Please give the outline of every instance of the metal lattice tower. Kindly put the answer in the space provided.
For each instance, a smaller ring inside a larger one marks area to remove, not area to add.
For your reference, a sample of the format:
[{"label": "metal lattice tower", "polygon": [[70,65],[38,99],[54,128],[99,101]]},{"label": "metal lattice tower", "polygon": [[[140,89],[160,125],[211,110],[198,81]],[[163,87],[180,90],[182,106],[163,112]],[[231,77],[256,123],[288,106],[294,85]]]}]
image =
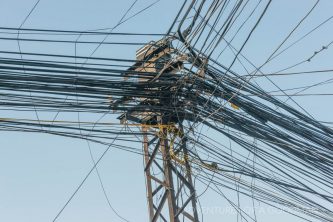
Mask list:
[{"label": "metal lattice tower", "polygon": [[[184,135],[182,111],[176,113],[168,112],[158,113],[148,112],[132,112],[128,111],[119,117],[122,123],[130,121],[141,124],[141,129],[143,133],[143,148],[145,168],[144,167],[150,221],[168,221],[173,222],[188,221],[199,222],[198,216],[195,190],[192,180],[192,170],[188,155],[186,136]],[[137,51],[137,60],[147,62],[139,62],[129,69],[138,72],[152,72],[159,73],[155,78],[157,80],[162,72],[175,73],[182,69],[182,62],[180,59],[173,62],[169,62],[173,49],[164,40],[156,42],[152,42]],[[163,99],[157,100],[142,99],[142,103],[153,105],[162,104],[168,104],[170,101]],[[167,64],[160,68],[161,61]],[[124,77],[126,79],[130,78],[130,74]],[[115,103],[121,103],[126,102],[123,100]],[[138,80],[143,82],[148,80],[142,79]]]}]

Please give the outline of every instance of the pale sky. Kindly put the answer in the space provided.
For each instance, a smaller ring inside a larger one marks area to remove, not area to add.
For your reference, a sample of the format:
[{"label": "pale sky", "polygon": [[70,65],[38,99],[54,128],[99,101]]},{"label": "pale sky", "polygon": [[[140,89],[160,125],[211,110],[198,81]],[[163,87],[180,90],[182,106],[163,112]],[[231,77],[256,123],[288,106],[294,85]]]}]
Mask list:
[{"label": "pale sky", "polygon": [[[86,141],[41,134],[10,132],[2,132],[0,145],[0,221],[21,222],[39,222],[52,221],[62,207],[93,165]],[[22,27],[31,28],[75,30],[89,30],[109,28],[116,24],[133,1],[129,0],[116,1],[112,0],[42,0]],[[132,222],[148,221],[148,217],[142,156],[115,149],[111,149],[98,166],[103,183],[113,208],[123,217]],[[243,52],[256,66],[262,64],[270,53],[306,13],[316,1],[310,0],[273,0],[270,9]],[[97,176],[94,172],[84,184],[82,188],[58,218],[58,222],[122,221],[110,208],[105,199]],[[117,28],[116,32],[165,33],[171,24],[181,4],[179,0],[160,0],[157,4]],[[267,73],[278,71],[311,56],[315,52],[332,41],[333,31],[333,24],[331,20],[262,69]],[[0,0],[0,27],[19,27],[35,3],[35,0]],[[201,203],[203,211],[204,221],[214,222],[227,221],[237,221],[236,214],[230,213],[228,203],[213,192],[208,191],[202,196]],[[317,119],[323,121],[332,121],[333,104],[331,96],[306,96],[294,98],[299,103]],[[327,19],[332,16],[333,0],[322,0],[312,15],[286,44],[287,46]],[[318,76],[309,75],[290,77],[277,77],[271,78],[283,89],[300,87],[332,78],[332,72]],[[73,55],[75,46],[21,42],[22,51],[59,53]],[[110,46],[102,46],[94,56],[135,59],[136,47]],[[329,48],[312,61],[289,71],[325,69],[332,69],[333,49]],[[257,208],[262,210],[257,213],[258,221],[268,221],[272,222],[289,221],[296,222],[301,220],[257,204]],[[34,113],[19,113],[0,110],[0,118],[10,117],[17,118],[35,118]],[[17,42],[0,41],[0,50],[17,51]],[[133,14],[154,2],[150,0],[139,0],[129,14]],[[327,85],[303,92],[305,93],[333,93],[331,85]],[[90,144],[95,157],[99,156],[106,147],[96,144]],[[94,47],[78,46],[79,55],[89,55]],[[257,83],[271,91],[277,90],[263,79]],[[59,119],[75,119],[78,117],[60,113]],[[117,121],[114,115],[107,115],[105,121]],[[146,37],[140,37],[140,42],[147,42],[151,40]],[[51,118],[49,113],[41,113],[42,118]],[[244,203],[244,210],[252,207],[249,203]],[[198,185],[198,194],[206,188]],[[240,65],[234,68],[242,73]],[[109,36],[108,40],[120,40]],[[229,58],[220,58],[221,63]],[[99,116],[88,117],[98,119]]]}]

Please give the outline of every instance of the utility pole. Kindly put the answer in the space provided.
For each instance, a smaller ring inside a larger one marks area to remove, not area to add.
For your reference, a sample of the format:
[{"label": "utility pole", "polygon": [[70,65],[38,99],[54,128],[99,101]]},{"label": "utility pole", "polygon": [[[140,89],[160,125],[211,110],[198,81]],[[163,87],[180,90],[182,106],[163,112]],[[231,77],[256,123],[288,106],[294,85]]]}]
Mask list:
[{"label": "utility pole", "polygon": [[[172,111],[168,112],[152,112],[148,111],[142,112],[136,112],[127,111],[119,117],[121,123],[133,122],[140,123],[143,134],[143,148],[145,168],[144,169],[150,222],[160,221],[171,222],[190,221],[195,222],[199,222],[197,208],[196,194],[192,179],[192,170],[188,155],[186,136],[184,133],[183,124],[184,116],[182,110],[177,110],[177,114]],[[181,60],[170,59],[173,54],[174,50],[166,39],[155,42],[151,42],[137,51],[137,63],[132,66],[128,71],[158,73],[148,81],[146,78],[139,78],[139,82],[143,83],[149,81],[157,81],[164,72],[170,74],[179,72],[182,68],[183,64]],[[151,105],[170,106],[172,99],[165,98],[157,99],[142,98],[140,102]],[[166,86],[165,90],[169,90],[172,95],[172,86]],[[123,100],[115,102],[114,105],[124,102],[127,98]],[[130,74],[124,77],[126,79],[130,78]]]}]

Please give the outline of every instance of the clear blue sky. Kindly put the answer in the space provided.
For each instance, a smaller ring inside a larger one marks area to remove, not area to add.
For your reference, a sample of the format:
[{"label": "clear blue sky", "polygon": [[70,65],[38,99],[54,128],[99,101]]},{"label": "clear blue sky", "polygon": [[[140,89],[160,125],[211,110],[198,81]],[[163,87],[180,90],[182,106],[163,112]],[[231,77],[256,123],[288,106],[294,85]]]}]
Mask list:
[{"label": "clear blue sky", "polygon": [[[12,132],[0,132],[0,221],[21,222],[43,222],[52,220],[92,166],[87,143],[83,141],[41,134],[27,134]],[[41,0],[36,9],[23,26],[29,28],[88,30],[113,27],[133,1],[129,0],[114,1],[106,0]],[[112,148],[98,167],[112,205],[120,215],[132,222],[148,221],[142,157]],[[262,23],[243,52],[256,65],[263,63],[269,54],[281,41],[315,1],[311,0],[275,0]],[[97,177],[94,172],[59,218],[58,222],[121,221],[110,209],[104,197]],[[142,32],[165,33],[177,12],[181,2],[177,0],[162,0],[153,7],[114,30],[120,32]],[[333,40],[333,20],[322,27],[263,69],[266,73],[277,71],[311,56],[314,52]],[[32,0],[0,0],[0,26],[18,28],[36,1]],[[298,97],[294,99],[319,120],[332,121],[333,104],[331,96],[317,96],[315,97]],[[226,205],[225,201],[212,192],[207,192],[203,197],[201,203],[204,209],[215,209],[215,212],[204,212],[205,221],[213,222],[224,221],[236,221],[236,216],[221,212]],[[322,0],[316,10],[286,45],[292,43],[311,29],[332,15],[333,0]],[[276,77],[272,79],[283,89],[299,87],[333,78],[332,73],[317,76],[313,74],[300,77]],[[289,71],[327,69],[332,68],[333,49],[329,48],[310,63]],[[74,47],[59,45],[45,45],[29,43],[22,43],[22,51],[62,53],[63,54],[74,54]],[[135,59],[135,47],[124,48],[117,46],[104,46],[94,55]],[[258,221],[300,221],[289,216],[274,212],[258,212]],[[35,118],[34,113],[11,113],[0,110],[0,117],[18,117]],[[331,84],[304,92],[307,93],[333,93]],[[17,51],[17,43],[0,41],[1,50]],[[139,0],[130,14],[137,12],[154,1]],[[100,155],[104,148],[102,145],[91,144],[95,156]],[[77,48],[80,55],[89,55],[93,47]],[[257,82],[268,90],[276,90],[267,80]],[[115,121],[113,116],[108,116],[104,121]],[[71,118],[71,116],[61,116],[58,118]],[[40,114],[47,119],[49,114]],[[243,71],[239,65],[234,68]],[[143,42],[151,39],[141,38]],[[113,41],[113,37],[107,39]]]}]

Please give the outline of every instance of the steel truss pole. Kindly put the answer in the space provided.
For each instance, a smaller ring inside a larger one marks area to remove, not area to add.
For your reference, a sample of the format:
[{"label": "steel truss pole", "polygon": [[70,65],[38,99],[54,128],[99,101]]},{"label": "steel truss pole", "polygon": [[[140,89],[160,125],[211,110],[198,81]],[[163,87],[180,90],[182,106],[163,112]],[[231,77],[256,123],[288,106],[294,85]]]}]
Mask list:
[{"label": "steel truss pole", "polygon": [[[169,222],[199,222],[196,204],[196,196],[195,189],[192,182],[192,170],[190,162],[188,158],[187,141],[183,131],[182,122],[175,113],[171,112],[167,113],[157,113],[148,111],[144,112],[140,112],[132,110],[122,114],[119,118],[123,124],[128,121],[133,121],[142,125],[144,161],[145,167],[144,171],[145,175],[148,205],[150,222],[160,221]],[[187,55],[178,55],[172,47],[169,39],[162,39],[156,42],[152,42],[139,49],[136,54],[137,62],[128,71],[159,73],[153,79],[139,78],[139,82],[157,81],[164,72],[176,74],[183,68],[183,62],[188,60]],[[147,98],[140,98],[142,104],[148,102],[151,106],[155,104],[163,104],[170,105],[172,100],[170,91],[170,98],[159,99],[158,101]],[[112,103],[114,107],[127,102],[128,98],[122,98]],[[123,74],[126,82],[133,74],[130,72]],[[164,90],[172,90],[167,85]],[[177,60],[171,62],[171,58],[177,58]],[[163,63],[165,63],[163,67],[159,67]]]}]

